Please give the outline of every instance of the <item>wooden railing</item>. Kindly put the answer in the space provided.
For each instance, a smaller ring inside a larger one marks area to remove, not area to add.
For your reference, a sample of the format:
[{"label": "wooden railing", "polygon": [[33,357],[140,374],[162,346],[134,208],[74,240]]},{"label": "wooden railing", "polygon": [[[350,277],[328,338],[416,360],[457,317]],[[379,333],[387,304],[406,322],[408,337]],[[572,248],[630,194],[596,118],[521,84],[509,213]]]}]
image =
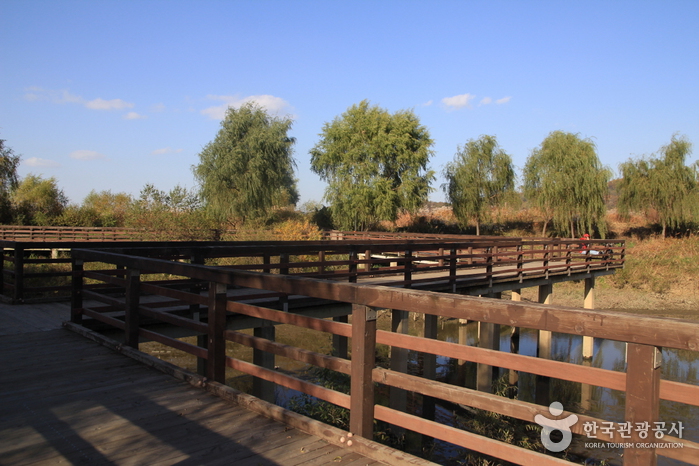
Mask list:
[{"label": "wooden railing", "polygon": [[270,272],[288,269],[291,274],[355,282],[360,279],[384,280],[384,284],[399,286],[453,291],[457,288],[474,287],[489,289],[500,283],[532,277],[567,276],[583,273],[610,271],[623,266],[625,259],[625,245],[624,241],[606,242],[599,240],[589,242],[590,248],[599,250],[600,254],[583,254],[579,243],[571,240],[526,240],[501,238],[497,240],[440,240],[424,239],[393,241],[344,241],[260,242],[40,242],[0,241],[3,251],[3,300],[16,303],[46,300],[67,299],[70,291],[69,270],[71,251],[76,248],[102,249],[107,248],[126,254],[147,256],[158,255],[201,263],[220,263],[231,269]]},{"label": "wooden railing", "polygon": [[[350,433],[371,439],[375,419],[474,451],[519,464],[570,464],[563,460],[484,437],[376,403],[375,383],[531,422],[539,415],[551,419],[549,407],[506,398],[375,366],[375,346],[379,344],[488,365],[626,392],[625,420],[632,426],[658,423],[660,399],[699,407],[699,387],[660,379],[660,348],[699,351],[699,325],[695,322],[513,302],[425,291],[344,282],[362,274],[361,268],[385,259],[370,259],[381,247],[352,262],[340,275],[344,281],[310,278],[302,273],[292,276],[293,269],[314,268],[313,275],[324,274],[337,261],[307,261],[293,262],[280,255],[276,265],[269,260],[272,252],[248,250],[249,256],[262,255],[268,259],[246,267],[279,272],[272,274],[164,260],[183,257],[184,250],[162,249],[160,258],[133,255],[134,251],[115,252],[78,249],[73,251],[72,323],[81,324],[90,319],[120,330],[127,345],[137,348],[140,341],[153,340],[204,360],[207,379],[223,383],[227,367],[253,376],[260,384],[271,383],[297,390],[350,410]],[[607,370],[379,330],[376,326],[376,309],[388,309],[392,312],[424,314],[426,321],[444,317],[628,342],[628,358],[625,372]],[[351,358],[332,356],[274,342],[274,332],[256,332],[254,336],[227,328],[227,321],[234,316],[245,316],[279,324],[287,324],[352,339]],[[699,465],[699,444],[671,435],[649,441],[632,428],[623,457],[626,465],[655,465],[657,454]],[[282,356],[351,376],[350,394],[334,391],[274,370],[274,359],[263,354]],[[436,268],[442,259],[457,268],[472,259],[492,264],[495,258],[503,259],[512,273],[524,273],[524,255],[541,255],[540,249],[503,249],[485,254],[479,251],[455,259],[459,252],[432,256]],[[351,324],[306,316],[288,311],[289,298],[321,300],[351,306]],[[581,262],[563,245],[544,249],[548,255],[537,272],[547,274],[561,261],[572,272],[574,266],[593,267],[588,256]],[[186,343],[153,329],[156,321],[202,337],[200,345]],[[148,283],[144,278],[155,273],[189,280],[189,288],[173,289],[166,284]],[[236,359],[227,354],[225,342],[234,342],[254,348],[253,362]],[[600,425],[607,421],[578,413],[578,421],[570,429],[575,434],[585,436],[585,425]],[[86,287],[88,281],[98,281],[121,290],[121,297]],[[598,441],[619,442],[620,424],[615,423],[612,433],[596,432]],[[400,259],[413,271],[421,244]],[[197,260],[218,255],[216,248],[188,251]],[[111,270],[91,271],[89,263],[110,264]],[[481,272],[487,281],[496,278],[495,265],[491,271]],[[308,253],[308,249],[287,249],[286,254]],[[404,276],[403,285],[415,285],[415,279]],[[575,413],[565,411],[554,419],[564,419]],[[145,292],[151,295],[147,303],[140,295]],[[658,448],[645,448],[650,441]],[[682,448],[662,448],[679,444]]]}]

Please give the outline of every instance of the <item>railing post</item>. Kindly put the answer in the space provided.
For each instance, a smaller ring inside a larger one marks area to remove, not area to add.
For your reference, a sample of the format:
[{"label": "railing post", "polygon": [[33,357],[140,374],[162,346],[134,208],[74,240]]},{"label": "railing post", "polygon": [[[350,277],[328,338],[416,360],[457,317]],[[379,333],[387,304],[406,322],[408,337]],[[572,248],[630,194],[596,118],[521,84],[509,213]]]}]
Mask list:
[{"label": "railing post", "polygon": [[351,377],[350,426],[350,432],[365,438],[373,439],[374,406],[374,384],[371,376],[375,365],[376,328],[376,310],[363,305],[353,304],[352,321],[352,344]]},{"label": "railing post", "polygon": [[524,258],[523,250],[523,246],[521,243],[517,245],[517,267],[519,282],[522,283],[523,281],[524,272],[523,263],[524,261],[523,256]]},{"label": "railing post", "polygon": [[14,287],[12,299],[12,304],[18,304],[23,302],[24,296],[24,247],[15,244],[14,257]]},{"label": "railing post", "polygon": [[[194,265],[204,265],[205,261],[203,255],[199,252],[193,252],[190,257],[190,263]],[[201,321],[201,310],[199,304],[190,304],[190,310],[193,320],[197,321]],[[197,373],[203,376],[206,376],[206,358],[197,357]],[[206,349],[207,347],[207,335],[203,334],[197,334],[197,346]],[[190,288],[191,293],[199,295],[203,288],[202,283],[195,281]]]},{"label": "railing post", "polygon": [[[626,378],[626,396],[625,421],[633,426],[646,422],[652,427],[659,419],[659,395],[661,368],[661,348],[633,343],[628,343],[628,358]],[[655,466],[658,462],[655,448],[625,448],[624,453],[624,465],[634,465]],[[640,429],[631,428],[631,439],[626,440],[632,445],[650,441],[640,437]]]},{"label": "railing post", "polygon": [[226,326],[226,285],[214,282],[210,282],[209,286],[208,309],[208,329],[207,370],[207,378],[216,382],[225,383],[225,369],[226,345],[224,333]]},{"label": "railing post", "polygon": [[[412,279],[412,252],[410,249],[406,249],[405,252],[404,275],[404,281],[409,283]],[[403,286],[410,288],[412,285],[407,283]]]},{"label": "railing post", "polygon": [[321,275],[325,273],[325,251],[322,250],[318,252],[318,263],[319,261],[318,273]]},{"label": "railing post", "polygon": [[372,253],[370,249],[366,249],[364,257],[365,261],[367,261],[364,268],[367,273],[371,272],[372,265],[371,262],[372,257]]},{"label": "railing post", "polygon": [[357,283],[357,263],[356,263],[358,255],[356,250],[353,246],[349,253],[348,259],[349,259],[348,271],[349,275],[348,281],[351,283]]},{"label": "railing post", "polygon": [[[488,284],[489,288],[492,288],[493,280],[493,250],[490,246],[486,250],[487,255],[486,260],[486,276],[488,280]],[[497,245],[495,249],[497,252]]]},{"label": "railing post", "polygon": [[452,292],[456,294],[456,284],[457,262],[457,248],[450,248],[449,272],[449,279],[452,286]]},{"label": "railing post", "polygon": [[83,291],[83,283],[84,261],[81,259],[77,259],[73,258],[72,261],[71,296],[71,322],[80,325],[82,324]]},{"label": "railing post", "polygon": [[126,274],[125,307],[125,343],[129,346],[138,349],[139,341],[139,330],[140,320],[139,316],[140,292],[140,271],[129,269]]}]

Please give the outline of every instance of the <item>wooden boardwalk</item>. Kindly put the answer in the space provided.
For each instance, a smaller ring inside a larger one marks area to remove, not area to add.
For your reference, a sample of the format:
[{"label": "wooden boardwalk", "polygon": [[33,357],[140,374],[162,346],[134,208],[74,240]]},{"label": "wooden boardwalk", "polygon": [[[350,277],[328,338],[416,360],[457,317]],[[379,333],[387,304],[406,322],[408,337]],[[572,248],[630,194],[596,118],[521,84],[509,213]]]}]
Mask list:
[{"label": "wooden boardwalk", "polygon": [[[369,465],[384,464],[262,416],[146,366],[65,329],[51,329],[61,318],[30,319],[31,314],[44,314],[52,308],[56,314],[67,312],[67,305],[19,306],[0,305],[0,450],[0,465],[50,464],[123,465],[292,465]],[[31,323],[26,327],[22,327],[22,321]]]}]

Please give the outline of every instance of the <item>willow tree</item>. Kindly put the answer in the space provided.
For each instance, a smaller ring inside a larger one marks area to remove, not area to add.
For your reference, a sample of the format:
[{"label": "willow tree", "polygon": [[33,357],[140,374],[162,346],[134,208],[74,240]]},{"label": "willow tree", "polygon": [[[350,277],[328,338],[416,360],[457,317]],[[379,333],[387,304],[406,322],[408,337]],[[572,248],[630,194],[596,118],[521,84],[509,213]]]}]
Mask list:
[{"label": "willow tree", "polygon": [[576,223],[579,229],[592,232],[595,225],[603,239],[606,235],[605,215],[606,211],[605,202],[608,182],[611,174],[609,169],[603,167],[598,158],[595,145],[590,139],[581,139],[579,135],[555,130],[547,136],[539,147],[534,149],[527,160],[524,170],[524,189],[525,197],[536,205],[544,215],[543,235],[546,235],[547,223],[552,222],[555,229],[565,235],[576,236]]},{"label": "willow tree", "polygon": [[15,154],[12,148],[5,145],[5,140],[0,139],[0,222],[3,223],[11,221],[11,215],[10,192],[15,189],[18,183],[17,167],[20,161],[20,156]]},{"label": "willow tree", "polygon": [[459,146],[453,162],[448,163],[444,171],[444,175],[447,181],[442,187],[458,221],[464,226],[470,221],[474,221],[476,225],[476,234],[480,236],[480,225],[487,217],[490,211],[501,206],[514,192],[515,177],[511,157],[503,150],[499,146],[495,136],[485,135],[476,140],[469,140],[463,147]]},{"label": "willow tree", "polygon": [[627,216],[632,210],[647,214],[656,212],[662,227],[662,235],[666,238],[667,228],[676,228],[693,219],[693,212],[697,204],[697,168],[685,166],[686,157],[691,153],[691,144],[686,138],[675,135],[669,144],[661,148],[659,156],[626,161],[620,165],[622,179],[619,188],[619,213]]},{"label": "willow tree", "polygon": [[250,102],[238,108],[229,108],[214,140],[206,145],[199,155],[200,163],[192,169],[201,187],[201,194],[208,212],[219,221],[236,221],[266,215],[273,207],[297,203],[299,198],[293,173],[295,164],[292,156],[295,139],[287,136],[292,124],[291,119],[270,116],[263,108]]},{"label": "willow tree", "polygon": [[312,170],[328,183],[324,198],[329,203],[334,224],[339,229],[366,230],[382,220],[394,221],[400,211],[415,212],[427,199],[434,173],[427,169],[433,143],[427,130],[412,111],[399,111],[393,114],[364,100],[330,122],[324,125],[320,141],[310,150]]}]

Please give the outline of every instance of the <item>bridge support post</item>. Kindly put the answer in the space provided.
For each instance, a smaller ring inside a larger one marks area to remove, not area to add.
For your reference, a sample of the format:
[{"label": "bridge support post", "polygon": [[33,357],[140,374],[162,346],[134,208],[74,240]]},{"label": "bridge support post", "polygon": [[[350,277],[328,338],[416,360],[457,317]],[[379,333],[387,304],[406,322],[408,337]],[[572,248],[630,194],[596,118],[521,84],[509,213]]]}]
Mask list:
[{"label": "bridge support post", "polygon": [[[393,346],[390,351],[390,369],[402,373],[407,373],[409,349]],[[391,330],[396,333],[405,334],[409,334],[409,312],[400,310],[393,309],[391,312]],[[398,411],[407,412],[407,392],[403,389],[391,386],[389,390],[389,407]],[[394,431],[399,438],[403,432],[404,434],[404,429],[396,427]]]},{"label": "bridge support post", "polygon": [[[661,348],[633,343],[628,343],[628,358],[626,378],[626,396],[625,421],[633,426],[646,422],[652,427],[659,419],[659,401],[661,366]],[[655,466],[658,462],[655,448],[626,448],[624,452],[624,465],[641,465]],[[639,437],[640,429],[631,429],[631,438],[625,441],[632,445],[649,441]]]},{"label": "bridge support post", "polygon": [[208,310],[208,337],[207,352],[208,356],[207,363],[207,378],[213,381],[221,383],[225,383],[225,363],[226,349],[224,333],[226,328],[226,285],[218,283],[212,282],[209,285]]},{"label": "bridge support post", "polygon": [[139,330],[140,320],[139,316],[140,292],[140,271],[129,269],[126,273],[125,310],[125,343],[129,346],[138,349],[139,345]]},{"label": "bridge support post", "polygon": [[374,384],[372,378],[372,372],[375,366],[376,328],[376,311],[367,306],[353,304],[352,321],[352,347],[350,399],[350,431],[355,434],[368,439],[373,439],[374,403]]},{"label": "bridge support post", "polygon": [[[585,279],[584,302],[584,309],[595,309],[595,276]],[[583,360],[589,359],[593,359],[594,337],[583,336],[582,355]]]},{"label": "bridge support post", "polygon": [[[478,322],[478,347],[499,350],[499,345],[500,325],[486,322]],[[492,366],[484,364],[477,364],[477,390],[489,393],[493,392],[493,382],[497,377],[497,371]],[[498,299],[501,297],[501,293],[491,293],[487,297]]]},{"label": "bridge support post", "polygon": [[71,293],[71,322],[80,325],[82,324],[83,291],[83,281],[84,261],[81,259],[72,259],[72,270]]},{"label": "bridge support post", "polygon": [[[535,403],[548,406],[550,403],[550,377],[536,376]],[[537,357],[545,359],[551,359],[551,347],[552,331],[541,330],[538,332],[537,351]],[[549,284],[538,286],[538,302],[544,304],[551,304],[553,285]]]},{"label": "bridge support post", "polygon": [[[333,342],[333,355],[340,358],[347,359],[348,357],[348,338],[344,336],[333,334],[332,338]],[[338,322],[344,323],[348,323],[348,315],[340,316],[333,317],[333,321]]]},{"label": "bridge support post", "polygon": [[[253,377],[253,395],[261,399],[270,403],[274,403],[275,399],[275,383],[257,377]],[[253,363],[258,366],[273,370],[275,366],[275,354],[253,348]],[[255,337],[264,338],[274,342],[276,334],[274,325],[268,321],[264,321],[263,326],[254,328],[253,333]]]},{"label": "bridge support post", "polygon": [[[508,376],[508,397],[514,398],[518,391],[519,372],[510,368]],[[513,354],[518,354],[519,352],[520,329],[517,327],[512,327],[510,339],[510,352]],[[511,301],[522,302],[521,289],[516,289],[512,291]],[[521,250],[521,246],[518,246],[518,251]]]},{"label": "bridge support post", "polygon": [[[425,314],[424,319],[423,338],[436,339],[438,328],[438,316],[431,314]],[[436,355],[431,353],[423,353],[423,377],[433,381],[436,377]],[[423,395],[422,400],[422,417],[429,420],[434,420],[435,416],[435,398]],[[423,447],[426,442],[432,442],[431,438],[423,437]]]}]

